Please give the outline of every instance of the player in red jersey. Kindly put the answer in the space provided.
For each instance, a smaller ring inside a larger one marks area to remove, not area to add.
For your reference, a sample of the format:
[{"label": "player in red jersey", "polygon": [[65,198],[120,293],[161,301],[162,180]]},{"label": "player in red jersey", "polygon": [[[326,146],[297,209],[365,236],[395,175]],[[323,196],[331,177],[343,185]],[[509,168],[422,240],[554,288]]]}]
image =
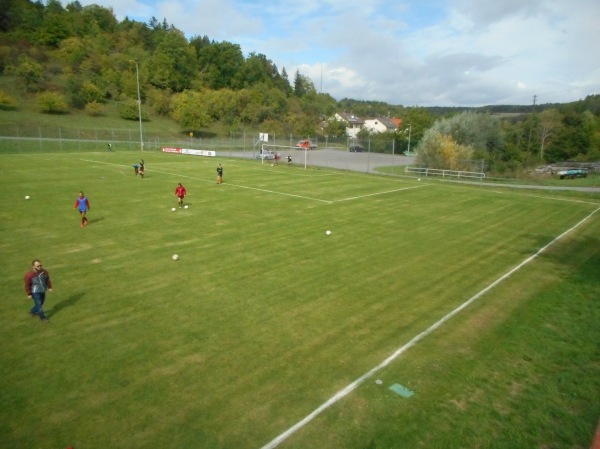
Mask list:
[{"label": "player in red jersey", "polygon": [[186,194],[187,193],[185,187],[180,183],[179,182],[175,191],[175,194],[178,198],[178,202],[180,209],[183,205],[183,201]]}]

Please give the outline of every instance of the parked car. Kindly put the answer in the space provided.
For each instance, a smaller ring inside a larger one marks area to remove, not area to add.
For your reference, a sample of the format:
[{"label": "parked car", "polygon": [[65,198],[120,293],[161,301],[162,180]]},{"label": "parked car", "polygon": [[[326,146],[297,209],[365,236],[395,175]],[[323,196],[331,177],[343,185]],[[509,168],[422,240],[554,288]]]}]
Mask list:
[{"label": "parked car", "polygon": [[349,146],[349,152],[362,152],[364,151],[364,147],[362,145],[358,144],[353,144]]},{"label": "parked car", "polygon": [[307,150],[315,150],[317,146],[312,142],[308,139],[303,139],[305,140],[300,140],[296,145],[296,149]]},{"label": "parked car", "polygon": [[275,158],[275,153],[272,151],[263,150],[263,151],[256,156],[257,159],[262,160],[274,160]]},{"label": "parked car", "polygon": [[571,179],[583,177],[587,177],[588,172],[584,169],[570,169],[566,170],[563,170],[558,172],[559,178],[562,179]]}]

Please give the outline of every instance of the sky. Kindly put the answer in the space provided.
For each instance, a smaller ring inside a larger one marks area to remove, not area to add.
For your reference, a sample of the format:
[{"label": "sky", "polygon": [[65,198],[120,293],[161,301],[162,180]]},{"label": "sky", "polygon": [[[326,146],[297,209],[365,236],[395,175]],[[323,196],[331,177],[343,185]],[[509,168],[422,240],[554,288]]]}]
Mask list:
[{"label": "sky", "polygon": [[[296,70],[311,79],[317,91],[329,94],[337,100],[347,98],[407,106],[442,106],[471,107],[493,105],[521,105],[572,102],[600,92],[600,0],[254,0],[78,0],[82,5],[95,4],[112,9],[119,22],[125,18],[147,23],[154,17],[184,32],[187,37],[207,36],[214,41],[238,44],[246,57],[251,53],[262,54],[275,63],[280,72],[284,67],[292,84]],[[62,0],[64,6],[71,0]]]}]

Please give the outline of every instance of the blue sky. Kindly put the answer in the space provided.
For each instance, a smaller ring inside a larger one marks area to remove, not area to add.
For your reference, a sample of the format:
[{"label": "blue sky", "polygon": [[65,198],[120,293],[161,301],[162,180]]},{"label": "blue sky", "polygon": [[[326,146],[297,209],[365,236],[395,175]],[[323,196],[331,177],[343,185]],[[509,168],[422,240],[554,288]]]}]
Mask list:
[{"label": "blue sky", "polygon": [[338,100],[345,98],[380,101],[407,106],[478,106],[500,104],[531,104],[536,94],[538,103],[572,102],[591,94],[600,94],[600,1],[594,0],[306,0],[79,0],[82,5],[97,4],[111,8],[119,21],[128,18],[147,23],[153,17],[167,21],[190,37],[207,35],[212,40],[239,44],[245,56],[252,52],[263,54],[281,69],[285,67],[291,82],[296,70],[312,79],[317,90],[328,93]]}]

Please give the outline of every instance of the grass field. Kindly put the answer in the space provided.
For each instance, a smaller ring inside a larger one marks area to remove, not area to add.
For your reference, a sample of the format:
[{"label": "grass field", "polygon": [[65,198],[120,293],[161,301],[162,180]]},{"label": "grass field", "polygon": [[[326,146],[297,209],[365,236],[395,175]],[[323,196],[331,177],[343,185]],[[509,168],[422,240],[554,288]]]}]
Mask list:
[{"label": "grass field", "polygon": [[[140,152],[1,155],[0,160],[0,283],[3,324],[0,329],[0,448],[196,448],[259,449],[264,447],[301,448],[588,448],[600,416],[600,195],[460,185],[320,169],[262,165],[257,161],[145,153],[146,178],[135,177],[132,165],[140,160]],[[48,325],[30,317],[21,279],[35,256],[41,258],[55,286],[47,296]],[[82,229],[72,204],[81,189],[91,200],[90,224]],[[187,187],[189,209],[170,210],[178,204],[173,192],[179,181]],[[406,398],[389,390],[396,383],[415,393]],[[224,164],[224,185],[216,185],[216,164]]]}]

